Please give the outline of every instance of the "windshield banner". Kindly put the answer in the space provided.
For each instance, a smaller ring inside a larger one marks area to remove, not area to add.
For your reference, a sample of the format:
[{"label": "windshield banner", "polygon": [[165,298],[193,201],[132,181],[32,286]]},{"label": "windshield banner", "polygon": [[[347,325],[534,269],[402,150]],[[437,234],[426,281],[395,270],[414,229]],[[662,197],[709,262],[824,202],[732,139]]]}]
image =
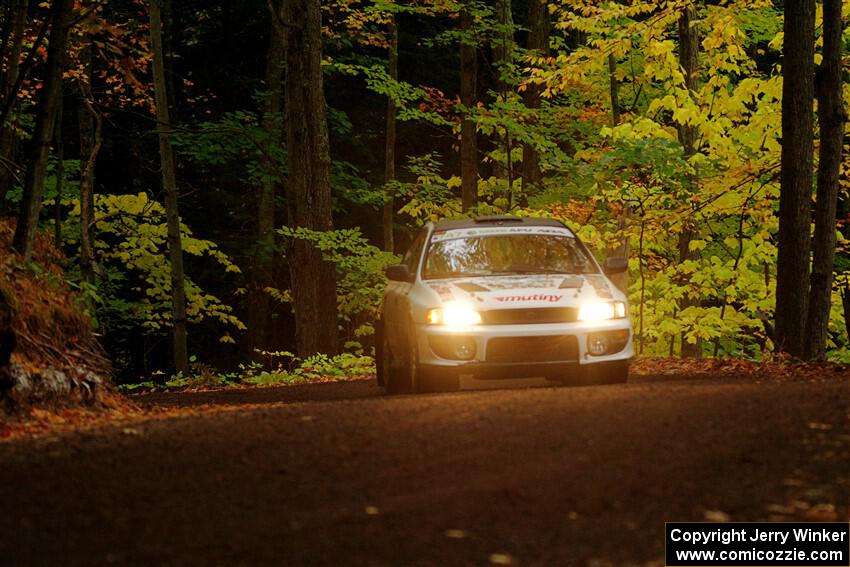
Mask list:
[{"label": "windshield banner", "polygon": [[524,226],[522,227],[500,227],[470,228],[446,230],[438,230],[434,232],[431,238],[431,242],[438,242],[448,240],[490,236],[509,235],[545,235],[567,237],[575,237],[568,228],[539,226]]}]

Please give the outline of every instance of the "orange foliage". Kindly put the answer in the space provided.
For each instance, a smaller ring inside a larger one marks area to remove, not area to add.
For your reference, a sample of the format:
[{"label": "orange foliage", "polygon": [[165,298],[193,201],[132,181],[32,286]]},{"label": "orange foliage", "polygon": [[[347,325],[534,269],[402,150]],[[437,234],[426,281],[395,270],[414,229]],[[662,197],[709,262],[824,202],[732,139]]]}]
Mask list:
[{"label": "orange foliage", "polygon": [[704,375],[708,377],[753,378],[771,380],[804,380],[809,381],[850,380],[850,366],[830,363],[807,363],[797,362],[784,355],[777,355],[758,361],[730,358],[683,359],[679,358],[641,358],[632,364],[631,375],[637,378],[656,375],[684,376]]},{"label": "orange foliage", "polygon": [[13,328],[18,345],[12,356],[12,361],[22,364],[27,371],[36,372],[48,368],[52,368],[80,373],[88,372],[105,377],[110,373],[110,363],[95,336],[88,316],[80,309],[77,293],[71,289],[65,279],[61,265],[63,257],[44,235],[38,235],[35,242],[32,265],[22,265],[19,256],[11,252],[11,242],[14,231],[14,221],[0,221],[0,289],[13,309]]},{"label": "orange foliage", "polygon": [[432,112],[440,115],[446,118],[450,119],[455,116],[454,108],[459,103],[459,99],[454,100],[447,98],[441,90],[436,88],[421,85],[419,86],[425,93],[428,99],[419,104],[419,109],[424,112]]},{"label": "orange foliage", "polygon": [[594,213],[597,205],[591,200],[568,200],[570,201],[550,204],[545,208],[555,216],[561,218],[571,219],[579,222],[586,223]]}]

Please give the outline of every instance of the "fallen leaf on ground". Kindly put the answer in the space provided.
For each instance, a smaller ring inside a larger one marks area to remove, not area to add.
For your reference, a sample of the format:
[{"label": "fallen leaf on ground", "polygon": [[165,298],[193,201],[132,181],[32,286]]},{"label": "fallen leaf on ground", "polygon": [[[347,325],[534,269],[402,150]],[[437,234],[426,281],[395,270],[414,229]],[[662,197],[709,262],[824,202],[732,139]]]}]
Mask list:
[{"label": "fallen leaf on ground", "polygon": [[713,522],[727,522],[731,521],[731,517],[727,513],[717,510],[709,510],[704,513],[705,520]]},{"label": "fallen leaf on ground", "polygon": [[494,565],[513,565],[513,558],[509,554],[499,553],[492,553],[489,558],[490,563]]}]

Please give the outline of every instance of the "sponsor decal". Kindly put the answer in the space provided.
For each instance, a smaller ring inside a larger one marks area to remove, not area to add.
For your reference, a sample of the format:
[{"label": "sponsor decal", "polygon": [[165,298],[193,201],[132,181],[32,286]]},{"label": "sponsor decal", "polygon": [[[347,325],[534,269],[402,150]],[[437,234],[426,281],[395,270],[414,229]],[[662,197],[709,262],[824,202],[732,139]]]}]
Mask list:
[{"label": "sponsor decal", "polygon": [[449,286],[436,284],[429,284],[429,287],[439,294],[441,301],[447,301],[452,300],[454,295],[451,288]]},{"label": "sponsor decal", "polygon": [[568,228],[552,227],[529,226],[527,227],[500,227],[469,229],[457,229],[441,231],[436,231],[432,234],[431,241],[436,242],[447,240],[476,237],[503,235],[547,235],[574,238],[573,234]]},{"label": "sponsor decal", "polygon": [[512,275],[504,276],[499,275],[476,279],[475,281],[494,291],[499,290],[524,289],[557,289],[561,280],[559,276],[541,275],[532,276],[526,275]]},{"label": "sponsor decal", "polygon": [[586,277],[588,282],[594,289],[599,298],[609,299],[613,297],[606,278],[598,275],[590,275]]},{"label": "sponsor decal", "polygon": [[571,276],[564,279],[558,287],[561,289],[580,289],[583,285],[585,281],[584,277],[578,276]]},{"label": "sponsor decal", "polygon": [[497,301],[505,303],[516,302],[559,302],[563,297],[563,295],[557,294],[534,294],[532,295],[523,295],[501,296],[493,298]]},{"label": "sponsor decal", "polygon": [[474,282],[462,282],[454,285],[459,288],[469,293],[484,292],[490,291],[490,289],[479,284]]}]

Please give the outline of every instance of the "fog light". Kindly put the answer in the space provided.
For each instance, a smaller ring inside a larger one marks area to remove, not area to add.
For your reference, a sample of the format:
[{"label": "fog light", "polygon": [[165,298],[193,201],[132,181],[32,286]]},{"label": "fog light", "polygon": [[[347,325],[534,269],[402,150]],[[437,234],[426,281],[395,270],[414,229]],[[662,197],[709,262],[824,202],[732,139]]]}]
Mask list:
[{"label": "fog light", "polygon": [[461,360],[465,361],[474,359],[477,351],[476,343],[474,337],[467,336],[445,335],[434,335],[429,337],[429,342],[432,349],[436,356],[448,360]]},{"label": "fog light", "polygon": [[475,353],[475,345],[470,341],[462,341],[456,345],[455,350],[456,358],[462,360],[468,360],[474,357]]},{"label": "fog light", "polygon": [[588,351],[591,355],[598,356],[606,354],[610,347],[610,341],[609,336],[605,333],[594,334],[588,335],[587,342],[587,347]]}]

